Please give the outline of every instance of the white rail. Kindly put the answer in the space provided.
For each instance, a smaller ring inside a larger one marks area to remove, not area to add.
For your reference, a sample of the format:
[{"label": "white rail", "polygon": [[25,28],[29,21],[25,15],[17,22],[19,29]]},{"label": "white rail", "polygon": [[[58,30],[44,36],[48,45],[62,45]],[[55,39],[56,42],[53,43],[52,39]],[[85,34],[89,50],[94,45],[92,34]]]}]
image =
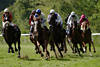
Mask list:
[{"label": "white rail", "polygon": [[[92,33],[93,36],[100,35],[100,33]],[[21,34],[21,36],[29,36],[31,34]],[[0,36],[2,36],[1,34]]]}]

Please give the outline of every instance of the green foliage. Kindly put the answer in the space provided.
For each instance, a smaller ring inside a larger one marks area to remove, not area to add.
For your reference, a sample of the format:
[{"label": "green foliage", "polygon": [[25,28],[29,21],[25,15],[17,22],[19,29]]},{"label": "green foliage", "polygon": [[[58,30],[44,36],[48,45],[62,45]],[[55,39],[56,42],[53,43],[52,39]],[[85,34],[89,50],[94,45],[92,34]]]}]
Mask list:
[{"label": "green foliage", "polygon": [[[38,8],[42,10],[42,12],[45,14],[46,18],[49,13],[50,9],[55,9],[55,11],[59,13],[61,16],[63,20],[63,21],[65,25],[64,19],[65,21],[65,17],[69,14],[70,14],[71,11],[75,11],[78,15],[80,17],[83,12],[88,18],[91,24],[91,28],[93,32],[100,32],[100,30],[97,28],[100,26],[99,22],[100,16],[99,17],[100,13],[100,1],[98,0],[99,1],[91,0],[47,0],[49,1],[45,0],[18,0],[14,1],[16,0],[11,0],[9,1],[7,0],[6,3],[5,7],[6,6],[10,4],[13,4],[9,6],[9,8],[11,11],[13,15],[13,23],[17,24],[20,28],[23,34],[24,33],[28,33],[29,31],[29,27],[30,27],[28,23],[29,19],[29,16],[31,12],[33,9],[37,9]],[[0,15],[0,22],[2,22],[1,17],[3,12],[1,10]],[[3,0],[1,0],[0,2],[2,5],[3,1]],[[0,29],[2,25],[0,23]],[[4,6],[1,7],[5,8]],[[14,4],[11,3],[14,2]],[[48,27],[48,22],[47,25]]]}]

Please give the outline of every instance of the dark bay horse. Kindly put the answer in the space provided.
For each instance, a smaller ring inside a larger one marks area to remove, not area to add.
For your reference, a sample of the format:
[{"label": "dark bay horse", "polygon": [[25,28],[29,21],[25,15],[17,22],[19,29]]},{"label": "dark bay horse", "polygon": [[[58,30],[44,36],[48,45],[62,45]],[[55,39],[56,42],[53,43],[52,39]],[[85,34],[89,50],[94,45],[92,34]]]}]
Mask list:
[{"label": "dark bay horse", "polygon": [[[80,28],[77,23],[75,20],[72,25],[70,37],[68,34],[67,38],[71,41],[73,45],[73,49],[74,53],[78,52],[79,55],[81,55],[80,52],[80,50],[84,53],[83,48],[83,41]],[[80,45],[80,49],[78,47],[78,43]]]},{"label": "dark bay horse", "polygon": [[[14,52],[12,45],[14,42],[15,47],[15,51],[18,51],[18,57],[20,58],[20,40],[21,32],[18,26],[17,25],[13,26],[12,27],[8,21],[7,20],[5,26],[4,31],[4,35],[3,36],[5,40],[9,47],[8,49],[8,53],[10,53],[10,49],[11,50],[13,54]],[[17,50],[16,46],[16,42],[18,42],[18,50]]]},{"label": "dark bay horse", "polygon": [[[67,48],[66,48],[66,33],[65,33],[65,30],[60,28],[60,25],[57,25],[56,18],[58,17],[54,14],[52,15],[49,23],[51,26],[50,26],[50,44],[53,51],[53,50],[57,59],[57,54],[56,54],[55,45],[56,45],[57,48],[57,47],[61,57],[63,57],[63,54],[62,54],[61,49],[65,48],[65,53],[67,51]],[[61,48],[60,48],[60,44],[61,44]],[[56,44],[54,45],[54,44]]]},{"label": "dark bay horse", "polygon": [[40,49],[40,44],[42,46],[43,50],[44,51],[46,55],[46,59],[49,59],[50,57],[49,51],[47,49],[49,38],[49,31],[47,31],[41,27],[41,22],[39,20],[35,19],[33,26],[33,33],[31,37],[30,36],[30,40],[33,41],[31,42],[35,44],[35,48],[36,52],[37,53],[41,54],[41,57],[44,56],[41,50]]},{"label": "dark bay horse", "polygon": [[[89,46],[89,51],[91,56],[92,55],[91,52],[91,44],[92,44],[94,52],[95,53],[96,52],[94,44],[92,40],[92,33],[89,27],[88,29],[87,26],[88,25],[86,21],[85,21],[83,22],[82,23],[82,35],[84,43],[87,44],[88,42]],[[87,51],[87,46],[86,49]]]}]

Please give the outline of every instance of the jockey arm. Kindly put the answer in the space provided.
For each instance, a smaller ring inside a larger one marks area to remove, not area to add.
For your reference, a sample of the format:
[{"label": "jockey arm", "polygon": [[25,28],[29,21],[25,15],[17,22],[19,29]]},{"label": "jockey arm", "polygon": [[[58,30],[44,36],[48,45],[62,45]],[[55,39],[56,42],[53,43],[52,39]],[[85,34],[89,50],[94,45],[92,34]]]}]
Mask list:
[{"label": "jockey arm", "polygon": [[46,26],[45,21],[46,23],[46,20],[44,14],[42,13],[40,17],[41,18],[42,26]]},{"label": "jockey arm", "polygon": [[47,21],[49,24],[51,17],[51,15],[48,15]]},{"label": "jockey arm", "polygon": [[33,20],[33,16],[31,15],[30,14],[29,21],[29,25],[32,25]]},{"label": "jockey arm", "polygon": [[57,17],[56,21],[57,23],[62,25],[63,21],[62,23],[62,19],[60,15],[58,14],[57,13]]},{"label": "jockey arm", "polygon": [[67,26],[68,24],[70,28],[71,26],[71,16],[72,16],[71,14],[68,18],[67,22]]}]

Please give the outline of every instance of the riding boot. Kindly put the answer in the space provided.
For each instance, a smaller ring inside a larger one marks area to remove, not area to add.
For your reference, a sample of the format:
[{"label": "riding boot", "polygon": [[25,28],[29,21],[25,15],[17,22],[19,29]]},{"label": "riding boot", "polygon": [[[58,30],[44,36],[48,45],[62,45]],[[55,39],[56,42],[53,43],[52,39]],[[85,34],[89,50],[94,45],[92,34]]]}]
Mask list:
[{"label": "riding boot", "polygon": [[32,36],[33,30],[32,26],[30,29],[30,36]]}]

